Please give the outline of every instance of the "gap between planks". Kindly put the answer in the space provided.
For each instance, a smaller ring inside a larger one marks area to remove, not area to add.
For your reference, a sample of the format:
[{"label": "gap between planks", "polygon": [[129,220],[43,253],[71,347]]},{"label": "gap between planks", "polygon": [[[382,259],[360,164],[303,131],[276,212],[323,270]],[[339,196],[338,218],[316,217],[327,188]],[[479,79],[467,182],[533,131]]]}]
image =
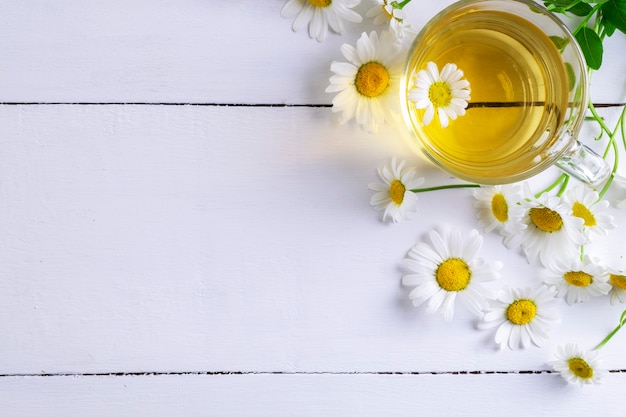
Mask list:
[{"label": "gap between planks", "polygon": [[[333,104],[298,104],[276,103],[227,103],[195,102],[0,102],[0,106],[183,106],[218,107],[266,107],[270,108],[279,107],[301,107],[324,108],[331,108]],[[626,103],[594,103],[594,107],[598,108],[621,107],[626,106]]]},{"label": "gap between planks", "polygon": [[[554,374],[559,373],[553,370],[531,370],[509,371],[478,371],[425,371],[403,372],[399,371],[361,372],[294,372],[272,371],[180,371],[165,372],[157,371],[133,372],[90,372],[86,373],[74,372],[44,373],[14,373],[0,374],[0,378],[33,377],[37,378],[60,377],[129,377],[152,376],[208,376],[231,375],[274,375],[293,376],[291,375],[312,376],[324,375],[328,376],[357,375],[375,376],[373,375],[388,376],[392,376],[405,375],[409,376],[432,375],[531,375]],[[610,373],[626,373],[626,369],[615,369],[607,371]]]}]

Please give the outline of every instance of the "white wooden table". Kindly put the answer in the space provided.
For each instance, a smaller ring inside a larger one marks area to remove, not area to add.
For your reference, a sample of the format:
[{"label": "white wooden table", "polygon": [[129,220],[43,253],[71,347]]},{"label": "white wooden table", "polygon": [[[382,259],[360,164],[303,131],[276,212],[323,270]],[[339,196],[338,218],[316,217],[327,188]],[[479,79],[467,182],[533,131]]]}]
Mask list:
[{"label": "white wooden table", "polygon": [[[407,289],[401,286],[401,262],[410,247],[444,222],[467,231],[478,227],[470,190],[449,190],[420,195],[418,214],[409,222],[385,224],[369,204],[376,170],[394,156],[418,164],[429,186],[456,182],[415,154],[402,138],[402,126],[389,126],[369,135],[352,123],[339,126],[329,107],[332,96],[325,93],[332,60],[342,60],[340,44],[355,42],[361,32],[376,29],[368,19],[320,44],[279,16],[284,1],[148,0],[78,1],[0,0],[0,335],[0,408],[2,416],[342,416],[443,415],[488,416],[623,415],[623,393],[626,388],[626,334],[620,333],[600,351],[610,372],[603,385],[580,388],[568,384],[548,366],[557,346],[573,340],[591,348],[615,326],[625,305],[610,306],[607,297],[562,309],[562,320],[543,347],[512,351],[495,347],[491,332],[476,330],[474,316],[459,307],[451,324],[411,306]],[[607,42],[604,66],[592,79],[592,95],[606,119],[612,126],[626,97],[626,37],[619,34]],[[482,253],[504,263],[502,285],[519,286],[537,282],[537,270],[518,252],[505,249],[496,235],[486,234]],[[588,250],[626,263],[626,212],[611,208],[619,227]],[[451,0],[415,1],[404,9],[417,29]],[[356,10],[363,15],[371,3],[364,1]],[[596,126],[587,126],[586,136],[597,134]],[[557,172],[548,170],[543,177],[553,179]]]}]

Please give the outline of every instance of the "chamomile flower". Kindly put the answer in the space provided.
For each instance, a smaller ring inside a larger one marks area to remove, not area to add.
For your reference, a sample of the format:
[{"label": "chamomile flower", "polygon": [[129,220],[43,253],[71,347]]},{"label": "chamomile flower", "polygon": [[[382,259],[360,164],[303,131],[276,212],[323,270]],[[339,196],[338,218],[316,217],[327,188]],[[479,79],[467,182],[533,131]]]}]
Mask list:
[{"label": "chamomile flower", "polygon": [[607,294],[612,287],[608,282],[609,277],[606,269],[595,260],[589,256],[585,256],[582,261],[580,258],[573,258],[569,260],[558,260],[551,264],[544,280],[546,284],[553,287],[556,291],[556,296],[564,298],[568,305],[572,305],[576,303],[588,301],[590,298]]},{"label": "chamomile flower", "polygon": [[475,200],[474,207],[478,209],[477,215],[479,219],[478,225],[484,228],[484,232],[488,233],[495,230],[504,236],[515,234],[519,234],[526,226],[521,220],[525,214],[525,208],[519,203],[523,199],[521,185],[517,184],[510,184],[508,185],[484,186],[476,189],[473,193]]},{"label": "chamomile flower", "polygon": [[597,192],[588,187],[580,185],[566,192],[564,199],[572,208],[572,214],[584,220],[583,231],[588,240],[594,236],[603,236],[607,235],[609,230],[614,229],[616,226],[611,215],[603,213],[610,206],[607,200],[599,200],[599,196]]},{"label": "chamomile flower", "polygon": [[476,255],[482,245],[483,239],[475,229],[465,236],[458,230],[445,226],[441,234],[434,229],[429,235],[431,244],[419,242],[411,248],[405,260],[406,267],[412,272],[402,277],[402,283],[406,286],[415,286],[408,296],[416,307],[427,301],[427,313],[441,312],[447,323],[453,318],[455,301],[457,297],[463,302],[468,309],[478,315],[487,304],[486,298],[493,296],[493,292],[489,288],[487,283],[499,278],[499,269],[503,266],[498,262],[487,263]]},{"label": "chamomile flower", "polygon": [[[582,230],[583,224],[583,219],[573,216],[569,205],[557,196],[551,196],[544,194],[537,199],[530,198],[522,200],[522,205],[528,210],[521,221],[528,226],[518,234],[506,236],[504,240],[505,245],[510,248],[520,244],[529,262],[534,262],[537,258],[545,267],[557,259],[565,259],[579,256],[580,246],[588,242]],[[530,190],[526,188],[525,195],[531,195]]]},{"label": "chamomile flower", "polygon": [[415,103],[416,109],[425,109],[422,122],[424,126],[430,124],[436,112],[442,127],[447,127],[450,119],[454,120],[459,116],[463,116],[470,100],[470,83],[463,77],[464,73],[453,63],[446,63],[440,73],[437,64],[431,61],[427,63],[426,68],[418,71],[414,78],[414,87],[409,92],[409,100]]},{"label": "chamomile flower", "polygon": [[555,298],[553,292],[544,285],[538,288],[512,289],[501,291],[496,300],[491,302],[490,308],[486,309],[477,326],[481,329],[489,329],[497,326],[495,341],[501,348],[507,345],[511,350],[520,347],[525,348],[533,344],[539,347],[547,338],[550,326],[561,321],[555,307],[559,300]]},{"label": "chamomile flower", "polygon": [[295,16],[292,27],[293,31],[298,31],[308,24],[309,34],[310,38],[315,38],[320,42],[324,41],[328,33],[328,27],[340,35],[344,32],[344,20],[355,23],[361,22],[362,18],[359,14],[351,9],[360,4],[360,0],[288,0],[283,7],[280,14],[284,18],[291,18]]},{"label": "chamomile flower", "polygon": [[609,293],[611,306],[617,303],[626,303],[626,273],[623,271],[618,271],[617,269],[609,268],[608,267],[607,271],[609,275],[608,281],[611,286]]},{"label": "chamomile flower", "polygon": [[368,131],[375,132],[385,121],[390,122],[396,119],[399,112],[399,101],[397,97],[399,90],[399,81],[402,70],[403,52],[395,42],[392,34],[384,31],[379,38],[377,32],[372,32],[368,35],[364,32],[356,43],[356,47],[346,44],[342,45],[342,53],[349,62],[333,62],[330,69],[334,74],[329,78],[330,84],[325,91],[329,93],[338,93],[332,100],[332,112],[341,112],[340,123],[344,123],[353,118]]},{"label": "chamomile flower", "polygon": [[397,1],[393,0],[373,0],[377,4],[370,8],[366,13],[366,17],[373,18],[373,23],[376,25],[380,25],[388,23],[390,30],[399,41],[403,41],[417,34],[405,19],[405,15],[402,9],[397,6]]},{"label": "chamomile flower", "polygon": [[384,221],[388,216],[393,222],[408,219],[411,212],[415,211],[417,207],[417,196],[411,190],[420,186],[424,181],[424,177],[419,177],[415,168],[411,168],[405,167],[406,161],[397,162],[394,157],[389,164],[378,170],[378,176],[383,183],[373,183],[369,184],[369,188],[377,193],[372,196],[370,203],[377,210],[384,210],[383,217]]},{"label": "chamomile flower", "polygon": [[606,374],[605,370],[601,368],[601,362],[598,350],[590,350],[586,351],[580,348],[574,343],[569,343],[563,346],[558,346],[556,354],[556,360],[551,362],[553,369],[558,372],[568,383],[579,384],[581,387],[585,385],[601,383]]}]

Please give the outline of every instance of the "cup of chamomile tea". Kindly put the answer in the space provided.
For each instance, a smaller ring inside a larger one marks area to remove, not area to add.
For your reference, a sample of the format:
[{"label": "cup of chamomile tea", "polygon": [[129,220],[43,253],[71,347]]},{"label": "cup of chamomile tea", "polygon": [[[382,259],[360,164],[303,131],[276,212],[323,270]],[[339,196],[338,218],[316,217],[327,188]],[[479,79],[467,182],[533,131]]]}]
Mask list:
[{"label": "cup of chamomile tea", "polygon": [[587,70],[581,49],[564,23],[542,6],[530,0],[460,0],[447,7],[427,23],[416,37],[409,51],[400,87],[403,117],[412,134],[412,140],[430,160],[454,176],[468,181],[489,185],[517,182],[535,175],[555,164],[569,174],[593,186],[601,185],[610,175],[610,168],[604,159],[579,142],[577,137],[584,119],[588,96]]}]

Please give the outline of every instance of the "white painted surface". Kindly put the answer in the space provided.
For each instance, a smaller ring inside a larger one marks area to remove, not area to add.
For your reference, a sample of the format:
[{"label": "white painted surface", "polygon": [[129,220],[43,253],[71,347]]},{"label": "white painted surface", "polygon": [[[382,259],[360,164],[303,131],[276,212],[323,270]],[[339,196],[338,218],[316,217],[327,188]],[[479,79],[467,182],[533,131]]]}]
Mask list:
[{"label": "white painted surface", "polygon": [[620,399],[623,394],[624,375],[610,374],[605,385],[581,391],[578,386],[567,386],[557,375],[537,374],[488,375],[195,375],[167,375],[161,376],[13,378],[0,380],[0,387],[5,395],[0,400],[0,405],[16,417],[63,415],[86,415],[94,417],[173,416],[195,417],[200,416],[238,417],[257,416],[304,416],[354,415],[389,416],[432,415],[442,416],[493,415],[548,417],[566,415],[582,416],[599,414],[610,417],[623,415],[623,405]]},{"label": "white painted surface", "polygon": [[[394,155],[419,165],[431,186],[454,181],[413,154],[399,130],[388,127],[371,136],[352,125],[337,126],[329,107],[172,106],[158,105],[65,105],[44,103],[330,103],[325,88],[330,61],[340,58],[339,44],[354,41],[362,26],[320,44],[290,30],[291,22],[280,18],[281,1],[215,2],[197,1],[71,2],[0,1],[0,101],[41,105],[0,105],[0,375],[0,407],[9,415],[330,415],[403,415],[420,411],[430,414],[494,415],[503,406],[509,415],[587,414],[600,409],[611,416],[626,384],[623,373],[612,373],[605,385],[580,392],[546,371],[556,346],[572,340],[593,346],[616,324],[623,306],[611,307],[605,299],[562,309],[563,320],[544,347],[511,352],[494,348],[490,333],[474,330],[474,319],[460,307],[452,324],[410,306],[406,290],[400,286],[401,258],[430,229],[446,222],[466,230],[477,228],[469,190],[452,190],[420,195],[419,213],[410,223],[385,224],[368,204],[376,169]],[[625,102],[626,57],[616,51],[626,44],[624,36],[610,40],[604,68],[594,76],[592,92],[598,103]],[[486,235],[482,257],[505,262],[501,286],[538,283],[538,270],[514,251],[505,250],[496,236]],[[626,214],[613,209],[620,229],[587,249],[626,267]],[[623,351],[626,335],[620,333],[602,351],[607,366],[614,370],[626,369]],[[410,5],[412,22],[420,24],[449,2],[416,3]],[[611,124],[618,115],[617,107],[600,110]],[[534,180],[538,185],[556,175],[554,170]],[[481,371],[480,375],[455,375],[462,371]],[[148,372],[156,375],[104,375]],[[587,125],[585,137],[597,133]]]}]

